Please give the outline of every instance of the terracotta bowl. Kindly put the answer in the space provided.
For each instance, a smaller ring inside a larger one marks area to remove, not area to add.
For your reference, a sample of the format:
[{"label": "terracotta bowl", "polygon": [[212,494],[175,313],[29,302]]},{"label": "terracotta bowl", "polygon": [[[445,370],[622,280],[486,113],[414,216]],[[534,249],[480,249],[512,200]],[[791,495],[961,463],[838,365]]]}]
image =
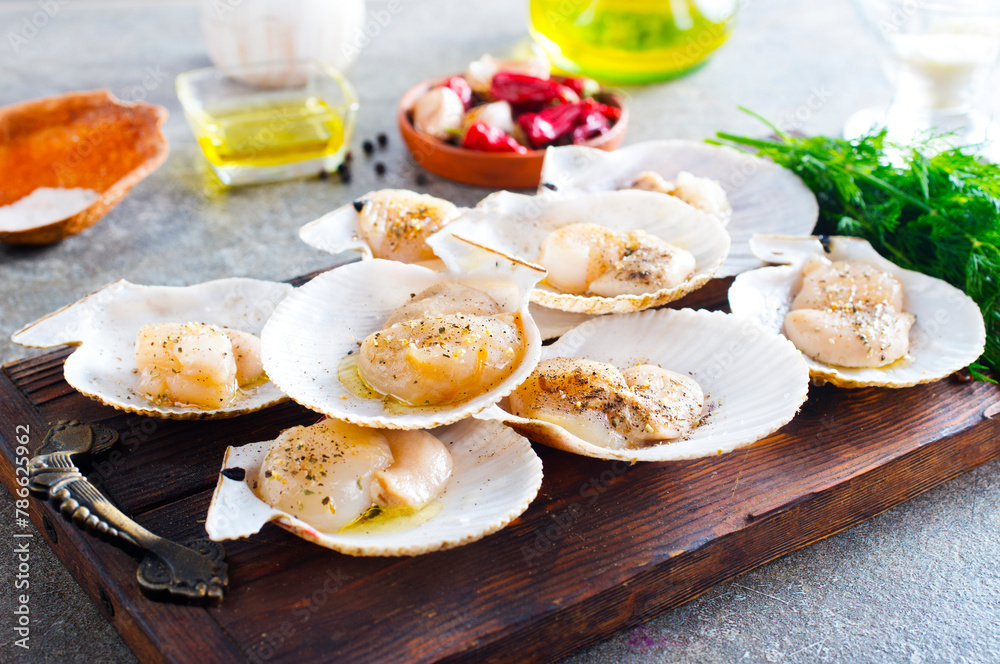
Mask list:
[{"label": "terracotta bowl", "polygon": [[[435,79],[422,82],[408,90],[400,99],[397,110],[397,120],[402,137],[416,163],[432,173],[461,183],[498,189],[535,188],[539,185],[540,174],[545,150],[534,150],[525,155],[510,153],[491,153],[465,149],[448,144],[416,130],[413,125],[410,111],[417,99],[433,86],[445,79]],[[623,140],[628,124],[628,110],[620,96],[613,93],[601,93],[600,101],[622,109],[622,116],[608,132],[585,143],[588,146],[610,151],[616,149]]]},{"label": "terracotta bowl", "polygon": [[48,244],[79,232],[95,223],[124,197],[130,189],[165,161],[169,146],[160,129],[168,113],[165,108],[141,102],[127,103],[119,100],[106,90],[96,90],[28,101],[0,108],[0,206],[11,204],[30,194],[39,187],[91,189],[100,195],[86,208],[70,217],[42,225],[18,230],[0,230],[0,242],[15,244]]}]

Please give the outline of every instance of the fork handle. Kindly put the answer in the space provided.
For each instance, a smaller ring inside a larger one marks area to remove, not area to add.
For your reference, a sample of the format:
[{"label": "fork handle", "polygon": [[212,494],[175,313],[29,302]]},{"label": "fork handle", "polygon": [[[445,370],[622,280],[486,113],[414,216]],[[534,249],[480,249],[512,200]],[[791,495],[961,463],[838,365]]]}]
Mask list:
[{"label": "fork handle", "polygon": [[189,548],[158,536],[139,525],[113,505],[73,464],[70,453],[60,451],[34,457],[29,464],[29,486],[34,493],[43,495],[53,502],[64,515],[83,530],[120,539],[144,551],[146,556],[137,570],[137,581],[145,591],[180,601],[216,603],[221,600],[228,582],[227,568],[221,544],[199,539]]}]

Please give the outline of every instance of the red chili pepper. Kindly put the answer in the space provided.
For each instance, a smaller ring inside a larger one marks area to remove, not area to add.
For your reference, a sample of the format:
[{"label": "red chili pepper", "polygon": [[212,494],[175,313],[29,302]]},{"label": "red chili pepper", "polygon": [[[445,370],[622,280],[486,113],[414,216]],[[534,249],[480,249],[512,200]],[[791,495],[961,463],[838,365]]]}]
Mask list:
[{"label": "red chili pepper", "polygon": [[576,126],[585,107],[582,102],[564,104],[548,107],[538,113],[525,113],[518,117],[518,123],[523,129],[533,147],[540,148],[552,143],[571,131]]},{"label": "red chili pepper", "polygon": [[586,111],[581,115],[578,123],[573,130],[573,144],[580,144],[585,142],[590,139],[607,132],[610,127],[609,119],[598,109]]},{"label": "red chili pepper", "polygon": [[500,71],[495,74],[492,80],[490,93],[491,97],[517,105],[534,105],[539,107],[556,100],[567,102],[574,102],[579,101],[578,95],[571,89],[552,79],[543,79],[513,71]]},{"label": "red chili pepper", "polygon": [[620,120],[622,113],[622,109],[617,107],[601,103],[591,98],[587,98],[583,102],[590,111],[596,110],[609,120]]},{"label": "red chili pepper", "polygon": [[490,152],[511,152],[521,154],[528,154],[528,149],[520,144],[509,135],[500,129],[486,124],[480,120],[476,120],[468,129],[462,142],[462,147],[474,150]]},{"label": "red chili pepper", "polygon": [[563,85],[571,89],[581,98],[590,97],[600,91],[600,84],[593,79],[585,77],[581,77],[563,76],[556,79]]},{"label": "red chili pepper", "polygon": [[467,111],[472,105],[472,90],[468,82],[461,76],[452,76],[445,81],[441,86],[449,88],[456,93],[464,105]]}]

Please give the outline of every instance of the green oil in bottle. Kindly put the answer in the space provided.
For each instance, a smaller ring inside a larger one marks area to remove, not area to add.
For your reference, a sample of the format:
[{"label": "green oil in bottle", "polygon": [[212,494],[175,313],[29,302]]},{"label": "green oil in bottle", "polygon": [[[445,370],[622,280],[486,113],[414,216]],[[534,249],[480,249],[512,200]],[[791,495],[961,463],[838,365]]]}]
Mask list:
[{"label": "green oil in bottle", "polygon": [[725,42],[731,27],[736,5],[735,0],[530,0],[531,31],[534,37],[547,53],[555,66],[571,74],[584,74],[601,80],[623,82],[648,82],[681,76],[702,64],[709,55]]}]

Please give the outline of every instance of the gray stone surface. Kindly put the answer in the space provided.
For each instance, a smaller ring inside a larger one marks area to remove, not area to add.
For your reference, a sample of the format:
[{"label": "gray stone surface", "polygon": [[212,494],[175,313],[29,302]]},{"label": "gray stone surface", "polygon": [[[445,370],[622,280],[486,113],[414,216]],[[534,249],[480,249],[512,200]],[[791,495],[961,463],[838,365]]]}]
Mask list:
[{"label": "gray stone surface", "polygon": [[[391,135],[390,148],[379,156],[390,172],[381,180],[356,148],[355,180],[348,186],[315,179],[220,192],[211,185],[172,88],[175,74],[208,64],[192,2],[57,2],[59,10],[15,53],[8,37],[41,9],[37,2],[0,2],[0,105],[71,90],[107,87],[126,100],[143,97],[172,111],[165,130],[173,150],[167,162],[96,226],[55,246],[40,248],[0,247],[0,362],[33,354],[7,341],[15,329],[122,276],[137,283],[187,284],[228,275],[283,279],[328,265],[331,258],[297,240],[299,226],[363,192],[386,186],[415,187],[414,174],[394,128],[393,109],[397,97],[414,81],[458,69],[484,52],[503,53],[526,40],[525,2],[404,1],[401,10],[363,52],[350,74],[361,96],[362,110],[355,145],[383,130]],[[674,611],[571,656],[565,664],[680,662],[945,662],[992,663],[1000,661],[1000,567],[996,564],[1000,529],[1000,465],[991,462],[870,521],[759,568]],[[730,42],[701,71],[669,84],[628,88],[633,119],[626,142],[665,137],[701,139],[719,130],[766,134],[757,122],[736,110],[739,104],[804,132],[836,133],[852,110],[888,101],[888,90],[878,66],[875,42],[861,29],[846,0],[819,3],[774,0],[741,3],[741,20]],[[0,662],[130,662],[136,660],[36,533],[31,552],[31,650],[13,646],[13,500],[3,491],[0,566]],[[424,191],[469,205],[488,191],[456,186],[432,176]],[[2,422],[8,436],[17,422]]]}]

